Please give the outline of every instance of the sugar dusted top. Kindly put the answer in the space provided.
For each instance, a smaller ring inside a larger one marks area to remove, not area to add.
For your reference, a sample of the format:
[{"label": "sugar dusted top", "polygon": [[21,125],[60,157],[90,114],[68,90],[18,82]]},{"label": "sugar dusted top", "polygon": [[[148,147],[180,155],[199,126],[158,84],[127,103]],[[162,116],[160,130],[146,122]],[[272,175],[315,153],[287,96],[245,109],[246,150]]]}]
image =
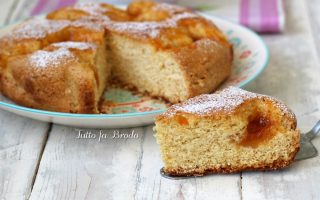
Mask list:
[{"label": "sugar dusted top", "polygon": [[180,20],[187,19],[198,18],[199,16],[193,13],[185,12],[187,13],[176,14],[178,15],[173,16],[173,17],[163,21],[144,21],[140,22],[136,21],[122,22],[114,22],[109,24],[108,27],[112,29],[114,31],[116,31],[124,33],[129,33],[139,37],[142,37],[155,38],[159,37],[162,29],[169,28],[174,28],[178,29],[178,23]]},{"label": "sugar dusted top", "polygon": [[172,27],[170,24],[154,22],[119,22],[117,23],[113,23],[109,25],[109,29],[110,28],[114,31],[120,32],[123,33],[128,33],[141,37],[147,37],[154,38],[158,37],[161,29],[163,28],[167,28]]},{"label": "sugar dusted top", "polygon": [[171,15],[177,13],[179,13],[187,11],[187,9],[186,8],[171,4],[163,3],[159,4],[155,4],[153,7],[154,10],[165,11],[169,12]]},{"label": "sugar dusted top", "polygon": [[166,112],[160,115],[160,117],[169,117],[173,116],[177,113],[186,113],[193,114],[201,116],[209,116],[214,114],[223,112],[228,113],[232,112],[239,106],[245,102],[249,100],[257,98],[262,99],[267,99],[274,103],[274,105],[278,107],[281,111],[283,115],[286,114],[290,116],[290,118],[295,118],[295,117],[291,110],[289,110],[287,106],[281,102],[269,96],[254,93],[243,90],[239,88],[233,87],[229,87],[213,94],[204,94],[190,99],[182,103],[171,106]]},{"label": "sugar dusted top", "polygon": [[77,42],[69,41],[67,42],[53,43],[52,46],[61,48],[70,49],[86,50],[91,49],[96,49],[97,47],[94,43],[82,42]]},{"label": "sugar dusted top", "polygon": [[30,64],[34,67],[44,68],[49,66],[52,67],[63,65],[68,63],[73,60],[75,60],[78,58],[73,54],[72,50],[74,49],[82,51],[90,49],[95,49],[96,45],[92,43],[80,42],[62,42],[60,43],[55,43],[48,47],[44,50],[40,50],[36,51],[30,55],[29,60]]},{"label": "sugar dusted top", "polygon": [[68,49],[64,48],[60,48],[58,49],[53,51],[49,51],[41,50],[35,52],[29,57],[29,61],[31,65],[35,67],[44,68],[49,66],[52,67],[59,66],[65,64],[72,59],[75,58],[73,54]]},{"label": "sugar dusted top", "polygon": [[40,39],[48,37],[49,35],[54,33],[58,33],[68,27],[76,27],[88,29],[92,31],[103,31],[103,26],[99,24],[95,23],[90,20],[90,18],[86,19],[81,19],[73,22],[65,20],[50,20],[42,18],[37,18],[35,19],[31,19],[19,25],[15,28],[13,30],[10,34],[6,35],[6,39],[10,39],[16,41],[16,40],[29,39]]},{"label": "sugar dusted top", "polygon": [[99,14],[103,14],[107,12],[110,8],[105,7],[107,6],[102,6],[102,4],[100,4],[92,2],[87,2],[85,3],[81,2],[77,4],[73,7],[76,9],[82,10],[90,14],[94,15]]},{"label": "sugar dusted top", "polygon": [[16,39],[31,38],[35,38],[35,39],[44,37],[51,33],[59,31],[67,26],[69,22],[65,20],[55,20],[55,21],[43,19],[39,18],[40,19],[32,19],[27,21],[16,27],[13,31],[9,36],[14,38]]}]

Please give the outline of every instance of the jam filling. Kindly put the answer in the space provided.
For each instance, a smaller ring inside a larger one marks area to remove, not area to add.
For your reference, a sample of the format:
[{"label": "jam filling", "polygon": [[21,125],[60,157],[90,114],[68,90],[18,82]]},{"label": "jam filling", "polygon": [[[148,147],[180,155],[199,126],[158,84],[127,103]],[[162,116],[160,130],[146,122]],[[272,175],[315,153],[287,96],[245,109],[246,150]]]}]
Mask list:
[{"label": "jam filling", "polygon": [[251,118],[249,118],[249,122],[247,126],[245,136],[241,142],[240,143],[241,146],[256,148],[257,147],[261,144],[268,141],[273,137],[275,133],[276,132],[272,130],[272,124],[270,120],[267,117],[258,115]]},{"label": "jam filling", "polygon": [[185,117],[181,116],[177,116],[177,120],[180,125],[189,125],[189,123],[187,119]]}]

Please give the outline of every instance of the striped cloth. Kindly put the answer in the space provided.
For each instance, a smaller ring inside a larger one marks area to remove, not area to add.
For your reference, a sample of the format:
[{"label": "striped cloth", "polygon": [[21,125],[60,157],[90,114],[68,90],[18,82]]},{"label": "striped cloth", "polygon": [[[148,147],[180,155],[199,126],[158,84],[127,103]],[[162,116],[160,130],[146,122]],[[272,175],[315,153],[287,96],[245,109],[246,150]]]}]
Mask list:
[{"label": "striped cloth", "polygon": [[[258,32],[263,33],[267,32],[274,33],[283,31],[285,22],[285,16],[283,6],[283,0],[213,0],[196,0],[198,1],[190,0],[162,0],[162,2],[166,2],[185,6],[211,14],[225,18],[242,24]],[[77,1],[86,2],[91,0],[38,0],[33,9],[30,15],[35,15],[49,12],[58,8],[70,5],[77,3]],[[126,4],[130,2],[130,0],[100,0],[100,2],[104,2],[114,4]]]},{"label": "striped cloth", "polygon": [[241,0],[240,7],[239,21],[240,23],[257,31],[258,32],[281,32],[284,28],[284,19],[283,0]]}]

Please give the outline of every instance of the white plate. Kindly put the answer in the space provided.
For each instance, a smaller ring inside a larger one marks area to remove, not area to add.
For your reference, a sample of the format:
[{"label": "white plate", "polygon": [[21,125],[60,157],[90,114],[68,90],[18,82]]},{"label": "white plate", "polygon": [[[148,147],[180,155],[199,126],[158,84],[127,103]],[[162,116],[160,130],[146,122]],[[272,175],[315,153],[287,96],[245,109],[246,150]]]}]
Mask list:
[{"label": "white plate", "polygon": [[[117,89],[111,89],[105,93],[105,98],[116,102],[116,106],[113,107],[107,112],[115,114],[76,114],[53,112],[29,108],[18,105],[0,95],[0,108],[17,114],[23,116],[38,120],[65,125],[80,127],[103,128],[116,128],[140,126],[152,124],[156,115],[162,113],[165,109],[165,103],[156,101],[149,98],[135,95],[128,91]],[[207,18],[213,21],[227,36],[229,40],[234,46],[234,62],[231,77],[221,86],[223,87],[232,85],[233,86],[241,87],[247,84],[256,78],[268,64],[269,58],[268,50],[264,42],[256,33],[240,25],[215,17],[202,14]],[[0,31],[0,37],[8,32],[17,24],[14,24],[4,27]]]}]

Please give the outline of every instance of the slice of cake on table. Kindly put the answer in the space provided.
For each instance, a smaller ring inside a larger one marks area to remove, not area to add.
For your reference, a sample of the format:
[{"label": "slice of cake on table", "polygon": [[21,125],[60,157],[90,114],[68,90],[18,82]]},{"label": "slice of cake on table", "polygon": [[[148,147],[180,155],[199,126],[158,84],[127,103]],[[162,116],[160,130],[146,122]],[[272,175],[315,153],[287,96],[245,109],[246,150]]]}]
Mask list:
[{"label": "slice of cake on table", "polygon": [[203,175],[209,173],[232,173],[247,170],[258,170],[279,169],[287,166],[293,162],[295,156],[299,149],[300,131],[296,128],[297,124],[295,116],[283,103],[271,97],[253,93],[234,87],[230,87],[213,94],[205,94],[190,99],[182,103],[174,105],[165,112],[156,118],[156,124],[155,128],[157,141],[159,143],[163,161],[164,161],[164,171],[169,174],[175,176],[182,176]]}]

